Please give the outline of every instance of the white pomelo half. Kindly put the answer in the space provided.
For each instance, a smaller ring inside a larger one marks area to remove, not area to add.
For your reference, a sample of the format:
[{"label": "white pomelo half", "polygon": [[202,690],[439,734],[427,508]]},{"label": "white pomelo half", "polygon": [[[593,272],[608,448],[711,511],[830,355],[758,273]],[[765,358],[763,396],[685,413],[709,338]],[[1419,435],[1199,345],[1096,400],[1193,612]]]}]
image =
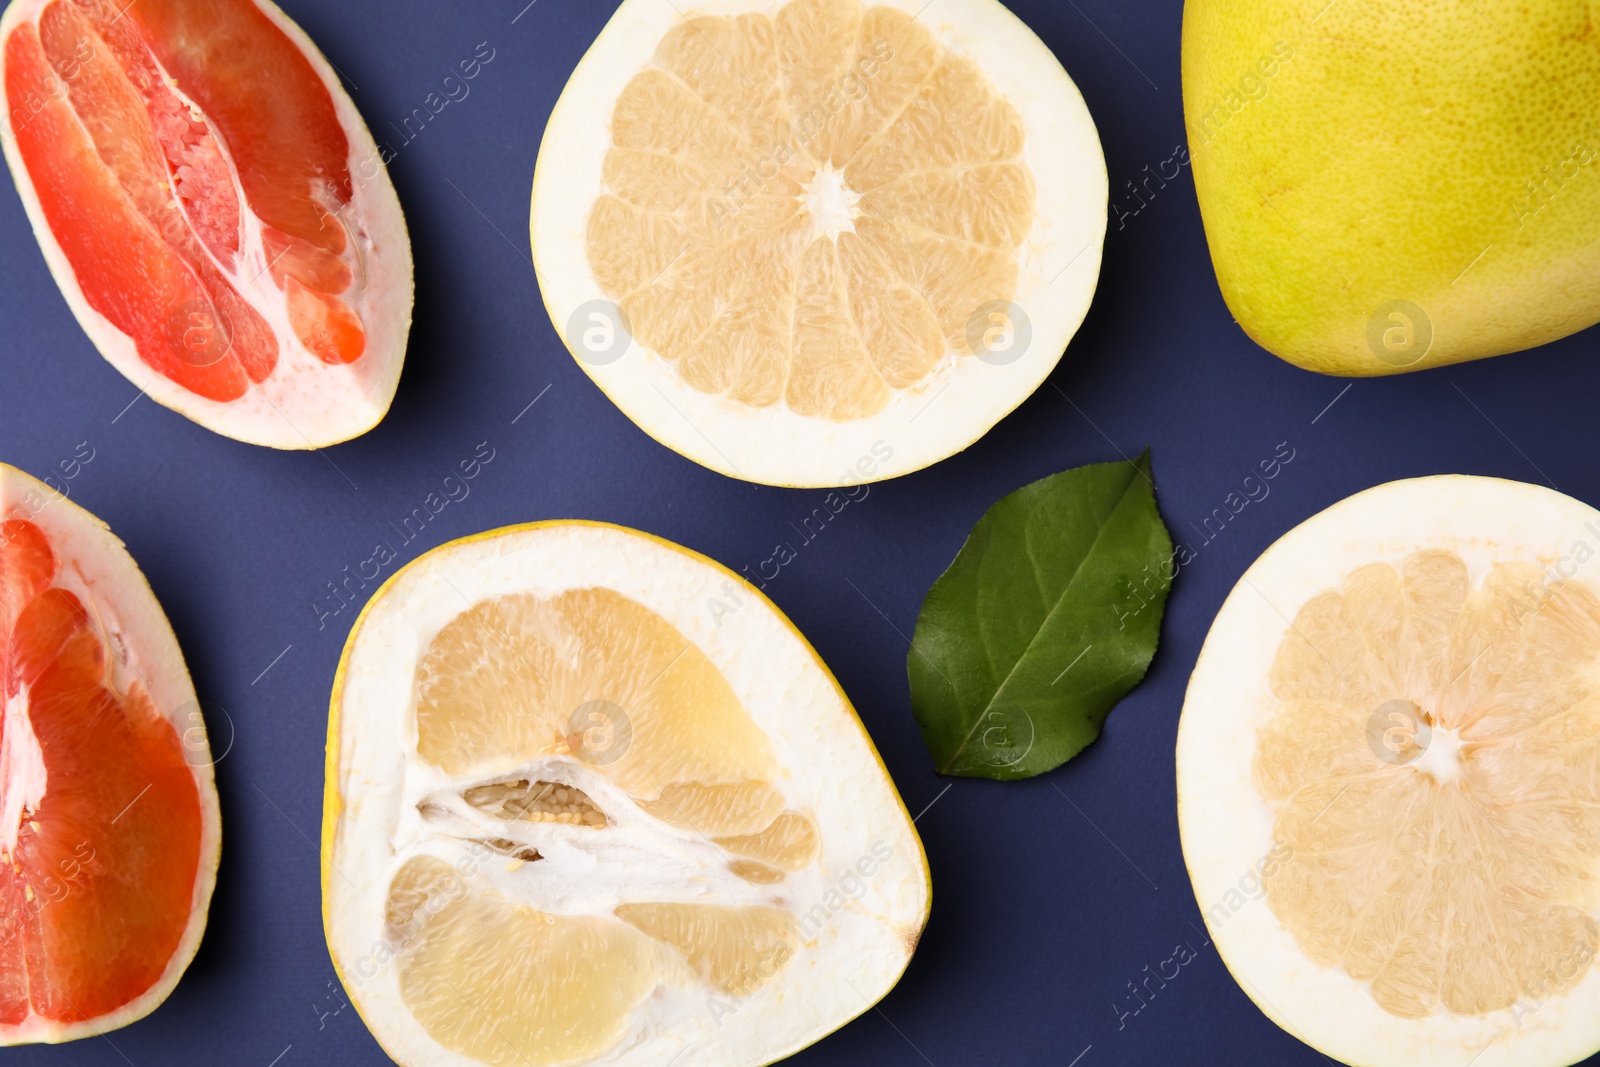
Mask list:
[{"label": "white pomelo half", "polygon": [[406,1067],[585,1064],[661,1067],[673,1062],[752,1067],[792,1054],[867,1010],[898,981],[922,932],[931,900],[926,861],[910,819],[852,707],[815,653],[770,602],[727,570],[676,545],[613,526],[559,521],[494,531],[441,547],[401,571],[374,596],[350,635],[332,696],[323,844],[324,923],[333,960],[352,1001],[387,1052]]},{"label": "white pomelo half", "polygon": [[[137,962],[159,967],[159,976],[145,989],[114,1008],[66,1022],[29,1011],[21,1022],[0,1025],[0,1044],[55,1043],[97,1036],[144,1018],[168,997],[195,955],[205,929],[220,855],[221,820],[205,723],[177,640],[147,581],[123,545],[101,521],[50,486],[0,462],[0,523],[26,523],[43,533],[58,565],[53,588],[74,596],[103,648],[105,676],[98,680],[130,716],[148,712],[171,727],[165,772],[191,776],[198,809],[198,859],[189,890],[181,928],[166,959],[148,958]],[[41,837],[63,832],[55,805],[64,793],[79,797],[95,788],[90,779],[119,780],[112,767],[89,772],[58,752],[43,752],[37,735],[48,729],[37,717],[64,714],[59,699],[41,708],[26,684],[6,705],[0,738],[0,840],[9,856],[18,847],[19,819]],[[34,922],[58,917],[48,909],[82,896],[96,896],[104,883],[138,868],[119,864],[116,854],[127,847],[142,821],[154,813],[138,809],[155,784],[147,778],[128,788],[129,804],[118,812],[121,796],[89,814],[80,805],[66,833],[67,849],[82,864],[37,864],[6,871],[0,920],[10,927],[20,902],[15,892],[34,892],[31,902],[46,901],[33,915]],[[71,923],[40,959],[31,960],[31,994],[36,1000],[77,987],[76,967],[111,972],[126,961],[81,958],[86,950],[73,943]],[[96,925],[111,928],[81,931],[88,940],[107,932],[114,939],[140,927],[114,905],[100,910]],[[0,528],[0,623],[15,609],[4,601],[16,588],[5,568],[8,528]],[[140,908],[148,883],[132,882],[132,889],[118,888],[123,907]],[[4,644],[13,635],[0,632],[0,653],[8,669],[16,669],[22,658]],[[22,951],[20,941],[3,941],[7,957]],[[116,715],[105,710],[94,721],[101,730]],[[0,959],[0,970],[13,977],[13,959]],[[0,1004],[8,1007],[17,990],[7,987]],[[48,767],[63,763],[66,780],[58,779]],[[28,818],[55,819],[43,830]],[[99,739],[85,735],[80,743],[94,746]],[[123,759],[127,753],[111,752],[108,759]]]},{"label": "white pomelo half", "polygon": [[1366,1067],[1559,1067],[1600,1050],[1600,922],[1600,511],[1546,488],[1480,477],[1442,476],[1390,483],[1353,496],[1296,527],[1248,569],[1216,617],[1191,680],[1176,742],[1179,820],[1185,858],[1201,910],[1222,958],[1245,992],[1274,1022],[1331,1058]]},{"label": "white pomelo half", "polygon": [[1054,368],[1087,312],[1098,278],[1107,214],[1107,177],[1098,135],[1079,92],[1050,50],[997,0],[707,0],[688,8],[646,0],[625,0],[577,68],[548,121],[534,180],[530,234],[540,289],[554,325],[587,374],[649,435],[688,458],[735,478],[796,487],[835,486],[904,475],[965,449],[1031,394]]},{"label": "white pomelo half", "polygon": [[[350,289],[338,295],[360,318],[365,330],[365,352],[356,362],[330,365],[309,351],[293,329],[284,293],[271,276],[277,259],[263,243],[263,221],[248,207],[234,163],[229,161],[233,192],[243,207],[237,261],[214,263],[278,338],[277,361],[270,374],[235,400],[219,401],[190,390],[141,360],[135,341],[89,303],[73,266],[49,223],[12,126],[29,105],[13,101],[0,116],[0,139],[12,176],[46,263],[77,321],[105,359],[151,399],[216,432],[240,441],[281,449],[315,449],[346,441],[373,429],[387,413],[397,389],[409,334],[414,300],[413,261],[405,219],[381,153],[335,70],[307,35],[271,0],[250,0],[303,56],[326,91],[348,144],[347,161],[353,196],[333,217],[346,231],[356,278]],[[53,0],[11,0],[0,20],[0,43],[22,24],[36,21]],[[210,338],[214,325],[204,316],[194,321],[200,337]],[[0,87],[5,83],[5,54],[0,49]],[[198,113],[173,82],[170,90]],[[58,78],[56,93],[65,98],[67,90]]]}]

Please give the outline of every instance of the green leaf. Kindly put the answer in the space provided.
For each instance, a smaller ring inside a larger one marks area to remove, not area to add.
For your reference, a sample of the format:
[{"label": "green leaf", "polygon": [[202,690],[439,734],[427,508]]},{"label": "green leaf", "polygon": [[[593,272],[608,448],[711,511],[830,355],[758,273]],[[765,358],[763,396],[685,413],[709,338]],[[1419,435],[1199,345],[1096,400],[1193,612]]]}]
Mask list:
[{"label": "green leaf", "polygon": [[908,661],[913,710],[940,774],[1008,780],[1031,777],[1059,766],[1094,741],[1114,705],[1142,679],[1154,654],[1173,569],[1173,542],[1157,511],[1148,450],[1137,461],[1090,465],[1048,477],[1003,498],[982,517],[953,563],[929,591],[918,620]]}]

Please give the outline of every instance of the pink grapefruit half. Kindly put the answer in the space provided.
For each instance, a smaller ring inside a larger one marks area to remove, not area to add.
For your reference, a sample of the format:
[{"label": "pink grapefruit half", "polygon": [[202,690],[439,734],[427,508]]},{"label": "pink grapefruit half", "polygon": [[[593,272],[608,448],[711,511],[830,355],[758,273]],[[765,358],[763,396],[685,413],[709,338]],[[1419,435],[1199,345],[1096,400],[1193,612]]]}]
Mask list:
[{"label": "pink grapefruit half", "polygon": [[13,0],[0,21],[0,86],[5,94],[0,141],[48,265],[79,322],[108,361],[155,400],[228,437],[280,448],[314,448],[349,439],[377,425],[393,398],[403,359],[413,299],[411,254],[404,219],[378,150],[332,68],[298,27],[268,0]]},{"label": "pink grapefruit half", "polygon": [[170,994],[199,945],[214,884],[220,845],[220,819],[206,732],[178,644],[156,599],[131,557],[101,521],[27,475],[0,463],[0,918],[0,1044],[64,1041],[99,1034],[142,1018]]}]

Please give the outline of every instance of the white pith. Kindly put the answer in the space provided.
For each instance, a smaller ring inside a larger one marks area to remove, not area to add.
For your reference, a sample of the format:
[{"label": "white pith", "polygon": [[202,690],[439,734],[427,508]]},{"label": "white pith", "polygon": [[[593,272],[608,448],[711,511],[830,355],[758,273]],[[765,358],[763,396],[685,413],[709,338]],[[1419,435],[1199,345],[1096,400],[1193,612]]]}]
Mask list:
[{"label": "white pith", "polygon": [[[353,199],[339,214],[362,267],[345,299],[361,317],[366,334],[366,352],[353,364],[328,366],[304,348],[290,327],[284,296],[272,280],[261,241],[261,228],[234,176],[243,225],[239,264],[216,264],[245,299],[265,318],[281,343],[274,371],[235,401],[219,402],[197,395],[145,365],[133,341],[87,303],[70,264],[48,226],[12,130],[10,105],[0,115],[0,137],[10,170],[49,269],[75,317],[101,354],[145,395],[213,430],[241,441],[283,449],[310,449],[338,443],[366,432],[383,419],[396,391],[409,332],[413,301],[413,268],[409,239],[400,205],[370,132],[326,59],[298,26],[270,0],[252,0],[303,52],[328,91],[348,140]],[[20,22],[35,21],[51,0],[12,0],[0,21],[0,43]],[[168,87],[193,110],[197,109],[168,78]],[[4,54],[0,50],[0,88],[4,83]],[[232,161],[219,137],[217,142],[232,171]],[[363,172],[376,168],[375,177],[363,180]]]},{"label": "white pith", "polygon": [[1462,775],[1461,755],[1463,743],[1457,730],[1436,728],[1431,731],[1427,745],[1413,765],[1418,772],[1428,774],[1441,783],[1457,781]]},{"label": "white pith", "polygon": [[825,164],[816,174],[805,190],[804,203],[812,222],[812,234],[814,239],[836,240],[841,233],[854,232],[854,221],[859,215],[858,205],[862,195],[848,186],[841,171]]},{"label": "white pith", "polygon": [[[19,518],[33,523],[45,534],[59,563],[56,585],[75,595],[95,621],[105,644],[112,685],[123,694],[136,686],[144,690],[154,707],[173,724],[195,780],[201,811],[202,834],[190,922],[162,977],[148,991],[113,1014],[81,1023],[64,1025],[32,1015],[20,1026],[0,1026],[0,1046],[37,1042],[56,1043],[96,1036],[127,1025],[149,1014],[170,994],[196,952],[205,929],[220,853],[221,821],[204,721],[178,642],[165,615],[134,560],[104,522],[25,473],[0,462],[0,519]],[[13,783],[8,776],[5,788],[8,795]]]},{"label": "white pith", "polygon": [[[387,958],[383,910],[391,879],[408,858],[422,853],[465,864],[469,893],[493,893],[551,914],[608,914],[618,903],[654,900],[739,905],[785,901],[799,913],[822,907],[814,936],[775,978],[742,1003],[701,982],[665,947],[657,955],[662,983],[631,1016],[626,1038],[591,1063],[630,1067],[663,1067],[672,1061],[747,1067],[770,1062],[812,1042],[871,1007],[903,972],[927,914],[929,892],[922,850],[905,810],[838,686],[775,609],[721,568],[632,532],[586,524],[566,523],[508,531],[436,550],[399,574],[371,603],[346,649],[330,738],[330,791],[343,807],[324,824],[324,915],[331,953],[351,998],[389,1054],[407,1067],[461,1067],[474,1062],[436,1043],[409,1012],[400,996],[397,966]],[[727,873],[728,854],[693,832],[678,831],[647,815],[595,768],[558,755],[519,765],[485,765],[469,778],[453,779],[414,755],[413,679],[418,661],[434,634],[472,602],[513,591],[547,595],[593,586],[614,589],[668,619],[716,664],[775,748],[788,775],[775,783],[790,805],[816,821],[823,848],[818,862],[775,886],[756,886]],[[457,799],[463,787],[511,777],[560,782],[582,788],[614,823],[604,829],[494,820]],[[473,859],[465,837],[498,836],[535,846],[544,858],[524,865],[500,856]],[[858,895],[827,905],[827,893],[875,847],[890,854]],[[732,596],[739,608],[719,629],[706,602]],[[449,814],[420,815],[417,803],[441,798]]]},{"label": "white pith", "polygon": [[[601,367],[579,359],[584,372],[646,433],[684,456],[733,478],[792,487],[827,487],[888,479],[921,469],[968,447],[1036,390],[1060,359],[1087,312],[1097,282],[1107,218],[1108,185],[1099,137],[1078,90],[1048,47],[997,0],[867,0],[914,14],[948,51],[971,58],[1022,116],[1027,132],[1025,158],[1037,185],[1037,219],[1020,253],[1021,271],[1014,301],[1030,317],[1033,342],[1016,361],[998,365],[950,352],[926,380],[894,394],[886,409],[866,419],[846,423],[797,415],[782,404],[758,409],[689,388],[669,362],[636,342],[620,360]],[[664,35],[684,17],[674,5],[648,0],[625,0],[577,68],[548,121],[535,174],[531,223],[532,248],[541,293],[557,333],[566,338],[569,320],[581,304],[605,297],[587,259],[586,226],[592,204],[603,188],[602,167],[609,143],[612,106],[628,81],[647,64]],[[686,14],[776,13],[785,0],[706,0]],[[886,446],[893,451],[886,463],[862,465]]]},{"label": "white pith", "polygon": [[[1548,577],[1600,588],[1600,558],[1600,511],[1543,487],[1488,478],[1441,476],[1385,484],[1342,501],[1287,533],[1250,567],[1222,606],[1199,657],[1185,700],[1177,741],[1178,811],[1184,854],[1201,912],[1222,958],[1246,994],[1275,1022],[1296,1037],[1338,1061],[1375,1067],[1562,1067],[1600,1050],[1600,969],[1592,968],[1568,994],[1528,999],[1483,1017],[1440,1012],[1418,1019],[1404,1019],[1380,1008],[1366,983],[1309,961],[1263,899],[1260,874],[1274,847],[1272,811],[1251,778],[1258,730],[1278,708],[1267,677],[1290,621],[1302,605],[1364,564],[1399,561],[1418,549],[1448,549],[1462,559],[1475,586],[1494,563],[1520,559],[1545,568]],[[1472,759],[1453,732],[1434,726],[1422,753],[1400,773],[1429,774],[1447,784],[1461,774],[1461,759]]]},{"label": "white pith", "polygon": [[0,858],[8,857],[14,852],[24,814],[37,811],[47,789],[47,776],[42,750],[27,712],[29,687],[23,684],[17,693],[5,702],[3,732],[0,736]]}]

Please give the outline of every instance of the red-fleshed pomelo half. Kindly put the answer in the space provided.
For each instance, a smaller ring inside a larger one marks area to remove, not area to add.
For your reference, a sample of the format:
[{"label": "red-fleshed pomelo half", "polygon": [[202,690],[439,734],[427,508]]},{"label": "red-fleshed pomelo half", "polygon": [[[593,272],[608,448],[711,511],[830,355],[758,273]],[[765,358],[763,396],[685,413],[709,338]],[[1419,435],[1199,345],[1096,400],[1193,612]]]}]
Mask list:
[{"label": "red-fleshed pomelo half", "polygon": [[370,133],[329,65],[301,30],[268,0],[13,0],[0,21],[0,79],[6,104],[0,130],[8,163],[49,266],[78,319],[105,358],[154,399],[229,437],[279,448],[318,448],[359,435],[380,421],[394,395],[409,330],[413,293],[411,254],[402,211]]},{"label": "red-fleshed pomelo half", "polygon": [[123,546],[99,520],[27,475],[0,463],[0,933],[0,1044],[68,1041],[129,1024],[153,1010],[172,990],[199,944],[215,879],[220,843],[220,821],[206,733],[177,641],[150,588]]}]

